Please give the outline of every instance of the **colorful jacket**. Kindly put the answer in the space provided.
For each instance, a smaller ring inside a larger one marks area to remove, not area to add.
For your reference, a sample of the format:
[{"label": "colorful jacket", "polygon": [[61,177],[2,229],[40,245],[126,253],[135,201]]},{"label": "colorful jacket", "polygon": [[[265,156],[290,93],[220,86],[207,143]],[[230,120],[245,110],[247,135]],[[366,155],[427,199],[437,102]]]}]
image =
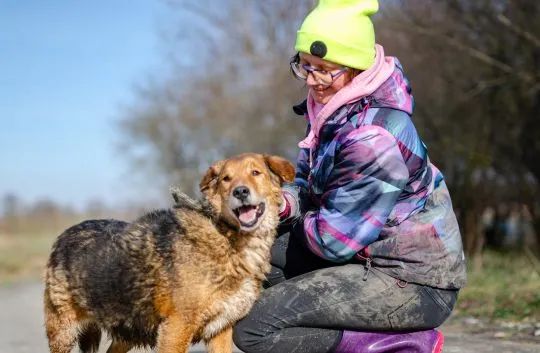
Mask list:
[{"label": "colorful jacket", "polygon": [[[297,162],[297,172],[294,185],[283,190],[288,202],[282,218],[295,217],[290,211],[293,203],[299,202],[299,208],[307,211],[300,215],[307,246],[320,257],[337,263],[350,261],[353,257],[366,259],[371,265],[401,280],[443,288],[461,288],[466,282],[465,263],[460,233],[448,190],[442,174],[429,160],[426,147],[420,138],[411,119],[413,104],[410,86],[396,58],[396,68],[390,78],[370,96],[343,106],[333,113],[322,127],[316,147],[311,151],[301,148]],[[305,103],[294,108],[297,113],[307,114]]]}]

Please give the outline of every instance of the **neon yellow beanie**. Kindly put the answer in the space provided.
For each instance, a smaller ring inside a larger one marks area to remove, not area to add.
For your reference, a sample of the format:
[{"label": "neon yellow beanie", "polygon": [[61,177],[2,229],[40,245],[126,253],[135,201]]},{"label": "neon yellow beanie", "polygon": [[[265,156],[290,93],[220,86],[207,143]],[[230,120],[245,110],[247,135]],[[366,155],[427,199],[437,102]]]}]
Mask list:
[{"label": "neon yellow beanie", "polygon": [[295,50],[299,52],[305,52],[348,67],[364,70],[369,68],[374,63],[375,55],[375,35],[373,25],[369,15],[376,13],[379,7],[378,0],[319,0],[319,4],[305,19],[297,33]]}]

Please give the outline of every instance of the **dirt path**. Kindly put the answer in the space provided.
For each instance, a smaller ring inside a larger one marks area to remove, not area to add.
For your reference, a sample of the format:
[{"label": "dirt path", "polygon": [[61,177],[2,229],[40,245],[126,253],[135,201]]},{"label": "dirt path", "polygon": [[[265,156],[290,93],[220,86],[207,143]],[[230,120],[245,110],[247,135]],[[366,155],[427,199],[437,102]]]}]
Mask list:
[{"label": "dirt path", "polygon": [[[10,286],[0,287],[0,353],[31,353],[48,352],[44,335],[42,315],[42,286],[38,283],[23,283]],[[444,353],[540,353],[540,345],[536,344],[511,342],[468,335],[460,331],[460,327],[450,326],[442,329],[446,336]],[[192,348],[191,353],[201,353],[205,351],[203,347],[199,345]]]}]

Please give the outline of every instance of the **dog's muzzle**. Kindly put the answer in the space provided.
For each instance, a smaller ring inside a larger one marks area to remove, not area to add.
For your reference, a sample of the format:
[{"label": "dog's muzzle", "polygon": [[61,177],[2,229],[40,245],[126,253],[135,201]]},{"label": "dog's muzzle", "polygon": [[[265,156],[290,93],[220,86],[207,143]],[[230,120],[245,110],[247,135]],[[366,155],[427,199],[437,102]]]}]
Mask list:
[{"label": "dog's muzzle", "polygon": [[242,227],[246,228],[250,228],[255,226],[265,211],[266,206],[264,202],[259,202],[254,200],[254,197],[249,188],[245,186],[239,186],[233,189],[231,201],[231,209]]}]

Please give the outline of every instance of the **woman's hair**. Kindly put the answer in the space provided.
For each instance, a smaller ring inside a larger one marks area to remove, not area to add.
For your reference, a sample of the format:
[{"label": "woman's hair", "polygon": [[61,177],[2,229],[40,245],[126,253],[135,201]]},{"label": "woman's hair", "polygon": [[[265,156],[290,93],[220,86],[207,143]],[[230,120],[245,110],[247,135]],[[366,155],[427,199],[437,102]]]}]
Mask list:
[{"label": "woman's hair", "polygon": [[364,71],[364,70],[357,69],[351,68],[350,67],[348,71],[350,72],[350,74],[351,80],[358,75]]},{"label": "woman's hair", "polygon": [[290,72],[293,76],[294,74],[294,72],[291,65],[292,65],[292,63],[298,62],[300,61],[300,57],[299,52],[295,52],[297,53],[290,58],[289,66]]}]

